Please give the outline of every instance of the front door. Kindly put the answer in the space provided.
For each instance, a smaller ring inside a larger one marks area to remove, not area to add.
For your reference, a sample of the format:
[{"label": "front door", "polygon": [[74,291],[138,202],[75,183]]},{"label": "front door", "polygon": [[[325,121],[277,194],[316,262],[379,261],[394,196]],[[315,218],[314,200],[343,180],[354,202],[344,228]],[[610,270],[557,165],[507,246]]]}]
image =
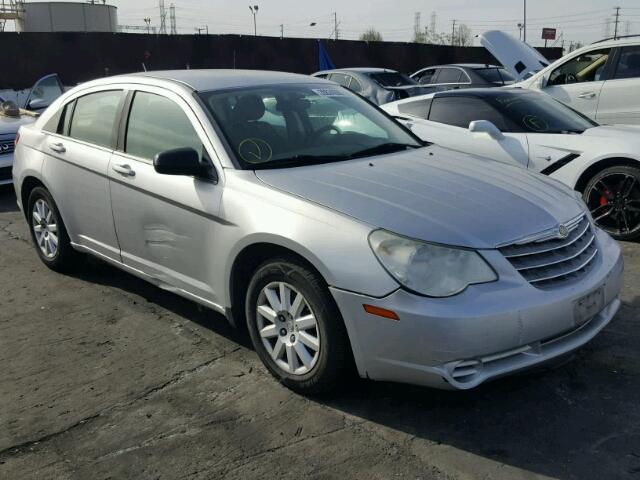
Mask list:
[{"label": "front door", "polygon": [[204,145],[205,135],[188,105],[176,95],[166,92],[138,91],[133,95],[122,151],[114,152],[109,172],[113,212],[123,263],[148,275],[162,286],[177,289],[210,302],[219,303],[219,293],[213,290],[214,281],[210,276],[219,228],[218,212],[223,188],[209,180],[190,177],[158,174],[154,169],[153,158],[158,152],[185,147],[191,147],[202,153],[202,161],[210,161]]}]

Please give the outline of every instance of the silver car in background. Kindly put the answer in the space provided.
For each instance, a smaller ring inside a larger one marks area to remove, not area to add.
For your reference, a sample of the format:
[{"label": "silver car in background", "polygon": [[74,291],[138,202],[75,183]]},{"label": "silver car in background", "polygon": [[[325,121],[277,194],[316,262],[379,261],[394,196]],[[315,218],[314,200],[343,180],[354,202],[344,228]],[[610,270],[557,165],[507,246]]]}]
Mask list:
[{"label": "silver car in background", "polygon": [[595,227],[582,200],[563,184],[519,168],[426,144],[375,107],[345,89],[322,79],[284,73],[192,70],[119,76],[82,84],[59,98],[35,124],[21,128],[13,174],[18,201],[29,225],[37,253],[45,264],[58,272],[72,269],[80,253],[89,253],[157,285],[225,314],[232,324],[246,324],[259,357],[275,377],[298,392],[313,393],[333,388],[354,366],[362,377],[457,389],[470,389],[485,381],[542,363],[582,346],[608,324],[618,309],[623,262],[617,242]]}]

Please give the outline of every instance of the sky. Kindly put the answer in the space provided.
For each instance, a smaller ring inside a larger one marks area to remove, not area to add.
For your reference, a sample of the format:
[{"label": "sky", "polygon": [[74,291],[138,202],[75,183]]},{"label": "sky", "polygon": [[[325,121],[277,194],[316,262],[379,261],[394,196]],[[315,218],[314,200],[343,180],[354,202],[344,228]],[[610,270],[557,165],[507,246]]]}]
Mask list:
[{"label": "sky", "polygon": [[[357,39],[362,32],[371,27],[381,32],[385,41],[409,41],[413,37],[415,12],[421,12],[421,27],[430,26],[432,12],[436,14],[436,31],[451,33],[453,19],[470,27],[474,35],[490,29],[506,30],[516,36],[520,35],[517,23],[522,22],[524,0],[442,0],[436,1],[414,0],[246,0],[165,0],[167,11],[171,3],[175,4],[178,33],[191,34],[196,33],[196,28],[208,28],[210,34],[226,33],[253,34],[253,17],[248,5],[258,5],[257,28],[259,35],[279,36],[282,23],[285,36],[321,38],[329,37],[334,32],[334,11],[337,15],[340,39]],[[614,7],[621,6],[619,29],[621,33],[640,33],[640,0],[527,0],[527,41],[534,46],[544,45],[540,32],[543,27],[556,27],[568,46],[571,41],[589,43],[604,37],[606,33],[613,35]],[[144,17],[151,17],[153,25],[159,25],[158,0],[107,0],[107,3],[118,6],[119,24],[144,26]]]}]

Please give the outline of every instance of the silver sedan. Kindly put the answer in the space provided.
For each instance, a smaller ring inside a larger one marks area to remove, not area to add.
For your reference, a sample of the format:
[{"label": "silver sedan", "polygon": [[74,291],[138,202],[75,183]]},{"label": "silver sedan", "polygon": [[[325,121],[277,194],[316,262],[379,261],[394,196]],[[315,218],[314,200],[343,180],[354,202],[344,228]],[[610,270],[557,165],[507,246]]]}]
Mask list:
[{"label": "silver sedan", "polygon": [[247,326],[258,355],[276,378],[297,391],[312,393],[334,388],[354,366],[363,378],[409,382],[442,388],[469,389],[487,380],[537,365],[576,349],[594,337],[617,313],[623,264],[618,244],[595,226],[580,197],[559,182],[504,164],[427,144],[355,94],[322,79],[283,73],[193,70],[118,76],[83,84],[64,94],[32,125],[20,128],[13,175],[18,201],[31,230],[36,252],[47,266],[59,272],[72,269],[82,254],[91,254],[145,280],[225,314],[231,324]]}]

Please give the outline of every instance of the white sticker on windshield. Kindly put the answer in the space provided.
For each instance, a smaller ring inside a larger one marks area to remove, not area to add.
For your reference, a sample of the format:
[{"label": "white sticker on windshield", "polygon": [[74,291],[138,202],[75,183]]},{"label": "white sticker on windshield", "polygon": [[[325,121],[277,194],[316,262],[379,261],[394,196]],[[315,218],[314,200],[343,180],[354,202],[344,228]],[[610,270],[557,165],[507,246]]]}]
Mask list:
[{"label": "white sticker on windshield", "polygon": [[345,91],[344,91],[340,89],[332,88],[322,88],[320,89],[313,89],[311,90],[320,96],[331,97],[342,97],[347,96]]}]

